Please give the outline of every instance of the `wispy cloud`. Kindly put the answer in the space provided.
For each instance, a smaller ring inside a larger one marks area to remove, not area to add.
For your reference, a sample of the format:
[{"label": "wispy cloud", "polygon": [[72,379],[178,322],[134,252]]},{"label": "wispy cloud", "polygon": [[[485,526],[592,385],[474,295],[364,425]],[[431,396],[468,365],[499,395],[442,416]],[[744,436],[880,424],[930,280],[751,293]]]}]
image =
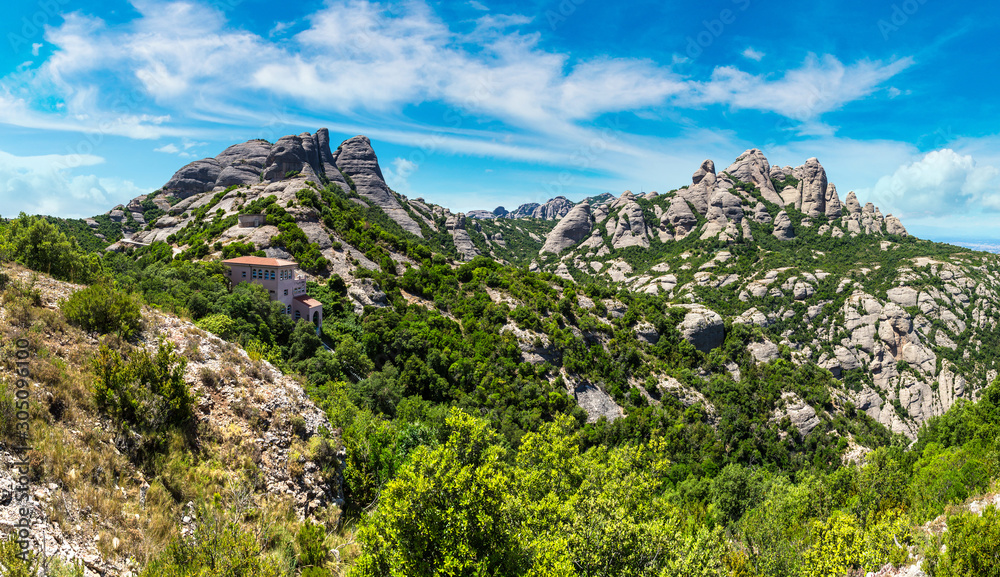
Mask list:
[{"label": "wispy cloud", "polygon": [[846,66],[831,54],[821,57],[810,55],[801,68],[787,71],[782,78],[773,80],[766,75],[754,75],[730,66],[715,68],[709,81],[695,83],[691,103],[727,105],[734,110],[749,109],[775,113],[788,118],[803,121],[811,120],[870,94],[884,82],[913,64],[913,59],[908,57],[899,59],[886,64],[865,60]]},{"label": "wispy cloud", "polygon": [[74,174],[78,168],[97,165],[104,162],[103,158],[91,155],[66,155],[16,156],[0,150],[0,205],[7,217],[20,213],[58,215],[66,217],[84,217],[93,215],[96,207],[107,207],[146,192],[129,181],[120,179],[102,178],[92,174]]},{"label": "wispy cloud", "polygon": [[765,54],[763,52],[756,50],[752,47],[747,47],[741,54],[746,58],[759,62],[764,58]]}]

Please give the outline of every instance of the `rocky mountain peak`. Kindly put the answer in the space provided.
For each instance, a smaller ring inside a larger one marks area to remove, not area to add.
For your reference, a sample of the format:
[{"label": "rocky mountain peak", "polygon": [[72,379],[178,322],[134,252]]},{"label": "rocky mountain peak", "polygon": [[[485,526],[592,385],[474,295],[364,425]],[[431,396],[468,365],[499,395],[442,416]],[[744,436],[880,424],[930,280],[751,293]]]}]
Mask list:
[{"label": "rocky mountain peak", "polygon": [[780,206],[784,206],[784,202],[775,190],[771,178],[771,168],[769,162],[760,149],[753,148],[745,151],[724,171],[743,182],[750,182],[758,186],[765,199]]},{"label": "rocky mountain peak", "polygon": [[711,176],[711,181],[714,182],[715,180],[716,173],[714,161],[710,159],[706,159],[692,176],[692,184],[698,184],[709,175]]}]

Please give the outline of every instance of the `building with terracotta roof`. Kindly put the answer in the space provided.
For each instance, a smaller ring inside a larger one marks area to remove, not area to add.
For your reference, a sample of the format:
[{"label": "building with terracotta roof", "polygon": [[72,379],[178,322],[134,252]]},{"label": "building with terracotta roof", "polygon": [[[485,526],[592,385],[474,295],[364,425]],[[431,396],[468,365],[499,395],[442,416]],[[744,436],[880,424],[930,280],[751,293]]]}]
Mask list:
[{"label": "building with terracotta roof", "polygon": [[232,286],[245,282],[251,282],[262,286],[267,289],[271,299],[282,303],[286,313],[296,321],[303,318],[314,323],[319,331],[322,326],[322,304],[306,294],[306,278],[298,273],[295,262],[281,259],[246,256],[222,261],[228,267],[227,276]]}]

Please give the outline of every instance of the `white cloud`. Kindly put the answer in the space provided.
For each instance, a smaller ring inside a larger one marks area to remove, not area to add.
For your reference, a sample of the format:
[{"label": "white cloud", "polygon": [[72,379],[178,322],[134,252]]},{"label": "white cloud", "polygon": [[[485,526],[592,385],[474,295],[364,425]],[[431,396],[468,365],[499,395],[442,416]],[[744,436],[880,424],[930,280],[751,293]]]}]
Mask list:
[{"label": "white cloud", "polygon": [[154,149],[155,152],[158,152],[170,154],[176,154],[180,152],[180,150],[174,143],[170,143],[165,145],[158,148]]},{"label": "white cloud", "polygon": [[419,167],[417,163],[409,159],[398,157],[391,161],[390,166],[383,169],[385,179],[388,185],[398,192],[405,194],[411,193],[409,178]]},{"label": "white cloud", "polygon": [[869,193],[874,202],[902,217],[932,219],[957,214],[972,214],[984,211],[1000,211],[1000,171],[995,166],[978,164],[971,155],[961,155],[950,149],[946,148],[927,153],[920,160],[899,166],[894,172],[879,179]]},{"label": "white cloud", "polygon": [[694,91],[689,100],[695,104],[725,104],[735,110],[750,109],[776,113],[791,119],[806,121],[815,119],[824,113],[838,109],[849,102],[863,98],[873,92],[880,84],[913,64],[912,58],[903,58],[886,64],[864,60],[846,66],[831,54],[820,58],[810,54],[801,68],[787,71],[781,79],[773,80],[766,75],[753,75],[730,66],[717,67],[708,82],[694,83]]},{"label": "white cloud", "polygon": [[53,155],[22,157],[0,151],[0,204],[3,208],[5,218],[21,213],[55,215],[70,218],[90,217],[96,212],[102,212],[117,204],[149,191],[139,188],[128,180],[103,178],[93,175],[74,174],[74,168],[101,164],[105,159],[90,155]]},{"label": "white cloud", "polygon": [[40,48],[42,48],[44,44],[38,43],[33,43],[32,45],[32,49],[31,51],[33,56],[38,56],[39,54]]},{"label": "white cloud", "polygon": [[476,0],[470,0],[468,3],[473,9],[481,11],[489,11],[488,7],[482,3]]},{"label": "white cloud", "polygon": [[745,57],[752,60],[760,62],[766,54],[755,49],[751,47],[747,47],[741,54]]}]

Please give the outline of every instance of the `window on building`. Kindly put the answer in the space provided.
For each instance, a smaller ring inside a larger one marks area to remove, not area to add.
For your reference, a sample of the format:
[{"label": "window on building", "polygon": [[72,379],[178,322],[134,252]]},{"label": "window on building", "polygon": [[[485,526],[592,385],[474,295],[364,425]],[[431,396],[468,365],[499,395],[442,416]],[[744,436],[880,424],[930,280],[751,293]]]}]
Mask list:
[{"label": "window on building", "polygon": [[288,289],[284,289],[284,296],[287,296],[288,294]]},{"label": "window on building", "polygon": [[257,278],[257,271],[256,269],[252,269],[252,278],[255,279]]},{"label": "window on building", "polygon": [[[286,309],[286,313],[290,315],[292,311],[290,310],[292,309],[291,305],[287,305]],[[286,293],[287,295],[287,290]]]},{"label": "window on building", "polygon": [[301,311],[295,311],[295,315],[294,316],[296,321],[300,319],[301,317]]},{"label": "window on building", "polygon": [[246,270],[242,271],[242,278],[246,278],[246,271],[244,271]]},{"label": "window on building", "polygon": [[270,273],[270,278],[271,280],[275,280],[275,271],[272,270]]}]

